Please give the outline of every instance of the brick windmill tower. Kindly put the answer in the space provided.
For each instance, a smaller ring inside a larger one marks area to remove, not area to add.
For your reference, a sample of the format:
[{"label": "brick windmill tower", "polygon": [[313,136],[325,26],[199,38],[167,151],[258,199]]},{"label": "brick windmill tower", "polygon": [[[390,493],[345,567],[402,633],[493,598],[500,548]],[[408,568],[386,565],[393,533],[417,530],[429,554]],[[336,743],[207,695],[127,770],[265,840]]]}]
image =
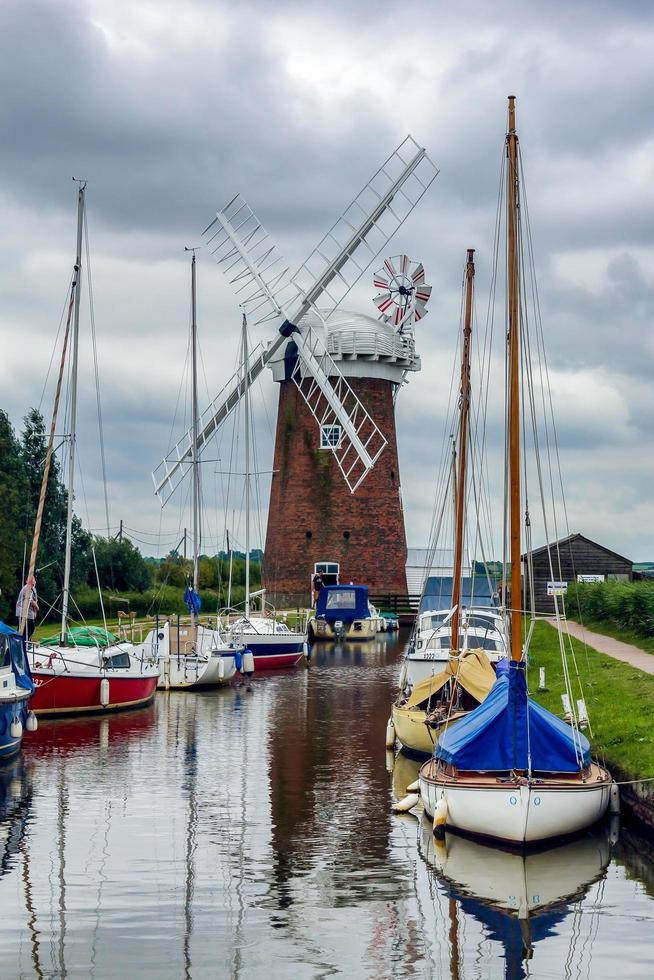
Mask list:
[{"label": "brick windmill tower", "polygon": [[393,398],[407,371],[419,370],[411,326],[425,311],[417,292],[424,288],[424,271],[404,257],[388,261],[375,277],[381,321],[362,314],[341,312],[340,305],[417,204],[438,173],[424,149],[408,136],[354,199],[293,276],[270,237],[246,202],[238,194],[220,211],[205,232],[205,240],[234,287],[245,315],[256,323],[271,322],[277,328],[272,340],[253,349],[230,381],[164,459],[155,476],[155,490],[164,504],[188,472],[195,451],[199,453],[267,365],[280,385],[274,467],[265,555],[265,582],[269,597],[276,606],[307,598],[315,565],[325,563],[336,567],[342,581],[358,580],[379,590],[405,592],[406,544],[400,496]]},{"label": "brick windmill tower", "polygon": [[377,592],[406,593],[406,543],[395,424],[395,397],[408,372],[420,370],[420,361],[415,348],[413,324],[424,315],[431,288],[424,283],[424,268],[404,255],[388,259],[374,278],[375,287],[384,291],[374,299],[383,316],[379,319],[360,313],[338,310],[322,323],[317,313],[311,311],[300,324],[321,333],[325,347],[359,401],[376,424],[386,445],[370,474],[352,494],[330,450],[343,438],[340,425],[329,422],[317,425],[314,417],[306,411],[302,393],[293,380],[297,350],[292,338],[269,363],[275,381],[280,385],[273,469],[265,551],[265,583],[274,603],[284,607],[306,601],[313,574],[318,570],[327,582],[360,582]]}]

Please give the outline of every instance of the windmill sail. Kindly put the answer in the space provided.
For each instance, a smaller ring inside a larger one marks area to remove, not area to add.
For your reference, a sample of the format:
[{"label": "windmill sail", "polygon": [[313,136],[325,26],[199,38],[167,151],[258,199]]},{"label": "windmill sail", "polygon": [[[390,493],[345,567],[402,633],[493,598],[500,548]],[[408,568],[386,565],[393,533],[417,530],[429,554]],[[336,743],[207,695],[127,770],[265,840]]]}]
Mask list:
[{"label": "windmill sail", "polygon": [[[339,424],[342,434],[338,446],[331,447],[350,490],[354,492],[371,469],[386,445],[386,440],[337,367],[318,332],[300,321],[313,308],[324,323],[340,304],[419,201],[439,171],[410,135],[392,154],[333,225],[293,276],[269,235],[248,204],[238,194],[220,212],[205,231],[208,245],[229,279],[246,314],[257,322],[275,320],[279,333],[249,370],[251,382],[292,334],[297,346],[299,359],[292,376],[314,417],[321,424]],[[155,475],[155,490],[164,503],[183,477],[193,441],[190,429],[164,460]],[[203,415],[199,439],[202,445],[234,408],[243,392],[242,367]]]}]

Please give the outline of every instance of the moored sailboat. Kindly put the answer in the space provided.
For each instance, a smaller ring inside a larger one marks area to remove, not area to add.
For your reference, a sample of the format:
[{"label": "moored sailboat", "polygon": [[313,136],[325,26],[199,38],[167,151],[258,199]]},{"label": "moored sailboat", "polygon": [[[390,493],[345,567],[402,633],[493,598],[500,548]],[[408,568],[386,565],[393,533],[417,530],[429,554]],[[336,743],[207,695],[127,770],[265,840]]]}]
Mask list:
[{"label": "moored sailboat", "polygon": [[[190,624],[165,622],[152,628],[137,649],[137,655],[146,661],[154,659],[160,667],[159,688],[167,689],[225,686],[234,678],[243,665],[242,645],[231,639],[227,641],[220,630],[200,623],[199,567],[201,540],[201,495],[200,462],[198,446],[197,327],[196,280],[196,260],[195,249],[186,249],[191,251],[191,329],[192,425],[191,465],[192,487],[192,543],[193,553],[192,578],[184,596],[190,615]],[[255,667],[246,660],[246,672],[252,673]]]},{"label": "moored sailboat", "polygon": [[266,670],[296,666],[307,658],[307,633],[289,629],[288,625],[277,618],[274,610],[263,609],[263,615],[253,614],[251,609],[252,597],[250,586],[250,510],[251,506],[250,415],[250,378],[247,366],[249,362],[247,320],[243,313],[242,326],[242,349],[244,370],[243,393],[245,444],[245,596],[242,610],[238,611],[235,620],[231,616],[232,610],[224,610],[223,615],[228,622],[225,635],[232,644],[244,646],[253,658],[255,670]]},{"label": "moored sailboat", "polygon": [[392,707],[391,718],[392,729],[404,750],[417,754],[430,755],[434,748],[438,733],[457,721],[483,701],[493,686],[495,675],[487,651],[492,650],[496,661],[505,653],[503,637],[493,618],[479,616],[475,620],[474,609],[463,610],[463,563],[466,523],[468,449],[471,399],[470,363],[472,328],[474,268],[474,250],[468,248],[464,284],[464,315],[459,404],[458,453],[454,508],[455,542],[452,581],[452,608],[442,617],[437,613],[429,618],[436,623],[431,635],[420,637],[418,651],[432,670],[440,671],[415,683],[409,677],[412,664],[408,655],[404,672],[405,681]]},{"label": "moored sailboat", "polygon": [[508,327],[507,348],[507,460],[506,527],[511,576],[509,608],[511,659],[482,705],[440,736],[433,758],[421,768],[419,778],[420,792],[427,815],[436,819],[436,828],[444,826],[517,845],[529,844],[575,833],[602,818],[608,806],[613,782],[607,770],[591,760],[590,745],[574,720],[570,726],[531,699],[527,691],[528,640],[523,639],[523,603],[521,549],[522,490],[521,477],[522,397],[521,370],[529,352],[523,349],[524,314],[521,293],[521,268],[518,145],[515,121],[515,98],[510,96],[506,148],[507,296]]},{"label": "moored sailboat", "polygon": [[[28,581],[33,581],[51,459],[59,401],[66,360],[69,334],[72,342],[70,373],[70,427],[67,435],[68,453],[67,515],[60,633],[52,642],[29,645],[28,658],[35,689],[31,704],[36,715],[79,713],[116,710],[145,704],[154,697],[159,672],[156,664],[134,658],[130,644],[117,642],[105,628],[83,639],[69,628],[69,620],[74,494],[80,302],[82,267],[82,244],[85,219],[85,182],[79,182],[78,194],[76,258],[70,292],[67,320],[50,432],[30,557]],[[21,632],[25,630],[26,603],[21,620]]]}]

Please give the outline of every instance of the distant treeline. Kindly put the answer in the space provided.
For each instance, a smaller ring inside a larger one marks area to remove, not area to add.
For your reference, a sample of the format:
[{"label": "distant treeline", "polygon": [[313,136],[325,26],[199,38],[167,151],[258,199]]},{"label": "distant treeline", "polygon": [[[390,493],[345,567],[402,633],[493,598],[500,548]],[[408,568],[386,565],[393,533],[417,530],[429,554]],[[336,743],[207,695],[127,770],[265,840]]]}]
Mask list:
[{"label": "distant treeline", "polygon": [[566,600],[567,615],[574,619],[579,612],[585,622],[604,622],[620,629],[628,630],[646,636],[654,636],[654,581],[650,580],[632,582],[574,583],[569,584]]},{"label": "distant treeline", "polygon": [[[115,606],[143,613],[184,611],[183,592],[192,575],[192,562],[173,552],[163,559],[144,558],[137,547],[128,540],[94,536],[84,530],[76,515],[73,520],[71,591],[80,612],[88,617],[101,615],[97,585],[99,580],[105,593],[105,606]],[[33,408],[24,419],[22,431],[17,437],[5,411],[0,410],[0,618],[12,620],[16,598],[28,563],[47,447],[47,440],[43,416]],[[68,497],[58,459],[53,455],[49,475],[37,563],[37,584],[41,617],[58,601],[62,588],[67,506]],[[201,556],[199,570],[200,590],[209,590],[205,606],[216,608],[227,603],[229,592],[230,557],[225,551],[215,556]],[[243,601],[245,580],[245,555],[235,552],[231,559],[232,603]],[[261,582],[261,551],[251,553],[251,589],[258,590]]]}]

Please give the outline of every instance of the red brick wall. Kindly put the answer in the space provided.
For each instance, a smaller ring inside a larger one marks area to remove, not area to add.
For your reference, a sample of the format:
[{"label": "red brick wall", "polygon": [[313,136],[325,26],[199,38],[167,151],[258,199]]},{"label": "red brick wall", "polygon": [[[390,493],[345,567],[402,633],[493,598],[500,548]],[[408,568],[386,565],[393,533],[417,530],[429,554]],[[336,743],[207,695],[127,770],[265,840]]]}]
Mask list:
[{"label": "red brick wall", "polygon": [[392,383],[378,379],[349,379],[354,390],[388,440],[388,444],[374,467],[354,494],[350,491],[330,450],[320,450],[320,430],[293,381],[282,381],[280,389],[274,459],[265,553],[264,581],[271,601],[279,605],[293,603],[293,596],[307,595],[314,563],[318,561],[336,561],[340,563],[340,581],[368,584],[372,591],[406,593],[406,540],[401,501]]}]

